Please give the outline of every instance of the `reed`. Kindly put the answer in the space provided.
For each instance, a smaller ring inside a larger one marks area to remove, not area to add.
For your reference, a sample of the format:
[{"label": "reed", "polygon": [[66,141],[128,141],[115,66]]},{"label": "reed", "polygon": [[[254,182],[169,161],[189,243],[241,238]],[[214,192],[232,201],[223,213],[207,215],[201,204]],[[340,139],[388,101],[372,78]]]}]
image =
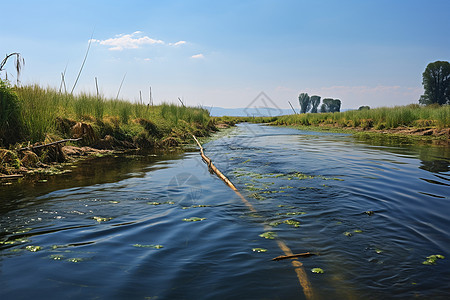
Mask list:
[{"label": "reed", "polygon": [[163,133],[162,138],[171,134],[173,130],[195,130],[196,127],[207,128],[210,120],[209,112],[205,109],[192,107],[184,107],[166,103],[156,106],[150,106],[140,103],[132,103],[128,101],[117,99],[107,99],[101,96],[82,93],[76,96],[59,92],[52,88],[43,88],[37,85],[30,85],[26,86],[17,86],[11,89],[16,94],[20,104],[20,116],[24,126],[21,133],[24,139],[32,142],[43,141],[48,135],[56,135],[65,139],[69,136],[61,136],[56,119],[67,119],[77,122],[81,121],[89,123],[100,132],[111,132],[100,126],[108,126],[130,139],[135,135],[141,133],[144,129],[139,120],[145,120],[156,125],[158,133]]},{"label": "reed", "polygon": [[314,114],[310,113],[297,115],[289,115],[279,117],[272,123],[282,125],[306,125],[304,126],[329,124],[341,127],[358,127],[366,129],[372,128],[377,129],[390,129],[400,127],[413,127],[422,128],[426,127],[445,128],[450,127],[450,106],[422,106],[415,104],[404,106],[399,106],[390,108],[384,107],[367,110],[357,110],[335,113],[326,113]]}]

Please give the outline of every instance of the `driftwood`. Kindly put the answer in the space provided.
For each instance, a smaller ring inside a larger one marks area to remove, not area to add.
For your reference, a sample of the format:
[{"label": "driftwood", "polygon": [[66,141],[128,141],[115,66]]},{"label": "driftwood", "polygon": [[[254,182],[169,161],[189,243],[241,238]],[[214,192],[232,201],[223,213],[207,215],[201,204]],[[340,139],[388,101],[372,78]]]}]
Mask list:
[{"label": "driftwood", "polygon": [[307,257],[315,255],[318,255],[315,253],[306,252],[306,253],[295,254],[291,255],[284,255],[273,258],[272,261],[277,261],[286,259],[290,259],[300,257]]},{"label": "driftwood", "polygon": [[21,178],[25,175],[22,174],[15,174],[11,175],[4,175],[0,176],[0,179],[8,179]]},{"label": "driftwood", "polygon": [[82,140],[82,138],[79,138],[75,139],[66,139],[57,141],[42,145],[32,146],[22,148],[18,149],[18,151],[22,151],[36,149],[45,147],[50,146],[57,144],[68,142],[73,142],[77,141]]}]

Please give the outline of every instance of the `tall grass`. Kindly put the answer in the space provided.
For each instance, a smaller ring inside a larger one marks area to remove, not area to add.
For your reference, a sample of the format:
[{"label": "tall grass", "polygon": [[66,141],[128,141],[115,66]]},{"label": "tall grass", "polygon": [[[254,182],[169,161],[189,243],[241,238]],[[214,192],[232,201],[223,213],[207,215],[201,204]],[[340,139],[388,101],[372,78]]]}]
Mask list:
[{"label": "tall grass", "polygon": [[113,127],[119,127],[123,131],[129,131],[131,135],[142,129],[139,120],[145,119],[157,125],[159,131],[168,134],[179,125],[183,125],[184,129],[189,130],[196,126],[207,127],[210,119],[208,111],[200,108],[186,107],[177,106],[172,104],[164,104],[157,106],[149,106],[139,103],[133,103],[124,100],[108,99],[84,93],[77,96],[61,93],[51,88],[43,88],[37,85],[31,85],[13,88],[20,102],[21,114],[24,124],[26,138],[32,142],[43,141],[47,134],[58,134],[58,125],[56,121],[59,118],[87,122],[99,126],[98,124],[108,124]]},{"label": "tall grass", "polygon": [[278,117],[273,123],[283,125],[316,125],[328,124],[343,127],[359,127],[367,129],[371,128],[380,129],[388,129],[400,127],[415,127],[422,128],[427,127],[446,128],[450,127],[450,106],[423,106],[413,104],[405,106],[400,106],[389,108],[385,107],[366,110],[357,110],[335,113],[330,113],[290,115]]}]

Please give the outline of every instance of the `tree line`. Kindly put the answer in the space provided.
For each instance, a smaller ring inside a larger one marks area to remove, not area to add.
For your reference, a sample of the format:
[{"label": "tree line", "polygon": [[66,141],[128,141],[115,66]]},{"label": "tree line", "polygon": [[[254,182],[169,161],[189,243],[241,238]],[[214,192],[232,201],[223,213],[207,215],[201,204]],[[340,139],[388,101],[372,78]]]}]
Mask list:
[{"label": "tree line", "polygon": [[322,105],[320,105],[321,98],[321,97],[316,95],[310,96],[306,93],[302,93],[298,96],[300,108],[300,113],[305,113],[309,112],[313,113],[317,113],[320,111],[321,113],[332,112],[340,112],[341,104],[341,100],[337,99],[327,98],[322,99]]}]

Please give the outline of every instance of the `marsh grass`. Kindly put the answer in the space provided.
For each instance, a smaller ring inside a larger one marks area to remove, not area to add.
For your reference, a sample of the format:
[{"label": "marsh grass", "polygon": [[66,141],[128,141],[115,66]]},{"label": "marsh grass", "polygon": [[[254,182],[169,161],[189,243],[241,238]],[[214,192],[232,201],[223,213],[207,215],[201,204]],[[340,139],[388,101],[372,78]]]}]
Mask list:
[{"label": "marsh grass", "polygon": [[366,110],[357,110],[335,113],[306,114],[292,115],[277,117],[273,123],[279,125],[305,125],[303,126],[333,125],[341,127],[358,127],[366,129],[374,128],[375,129],[390,129],[400,127],[413,127],[420,128],[433,127],[441,129],[450,127],[450,106],[422,106],[415,104],[404,106],[400,106],[389,108],[385,107]]},{"label": "marsh grass", "polygon": [[[141,103],[132,103],[128,101],[117,99],[107,99],[101,96],[82,93],[76,96],[59,92],[51,88],[43,88],[37,85],[29,85],[12,88],[19,100],[21,117],[24,125],[23,134],[26,140],[33,142],[42,141],[49,135],[62,135],[58,129],[57,119],[67,119],[78,122],[80,121],[90,123],[100,133],[117,133],[130,139],[146,130],[145,126],[152,129],[151,135],[157,131],[159,139],[169,135],[175,130],[194,131],[196,127],[207,128],[211,117],[206,109],[191,107],[183,107],[171,104],[164,104],[156,106],[148,106]],[[147,124],[154,124],[155,128]]]}]

